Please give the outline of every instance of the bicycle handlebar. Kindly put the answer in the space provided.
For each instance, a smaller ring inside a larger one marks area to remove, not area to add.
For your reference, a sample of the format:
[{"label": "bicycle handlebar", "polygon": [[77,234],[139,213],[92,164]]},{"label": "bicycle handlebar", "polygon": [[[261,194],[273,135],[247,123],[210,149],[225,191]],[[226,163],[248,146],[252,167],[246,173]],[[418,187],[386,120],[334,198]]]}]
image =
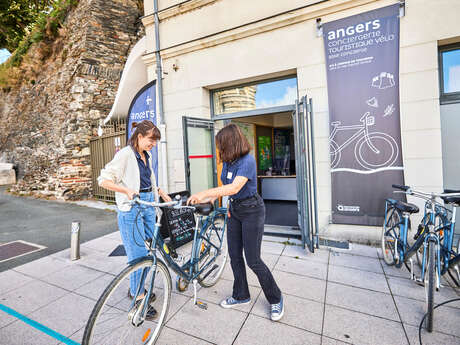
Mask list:
[{"label": "bicycle handlebar", "polygon": [[[405,194],[412,195],[427,199],[433,199],[437,197],[460,197],[460,192],[452,193],[439,193],[429,192],[431,193],[415,190],[413,189],[409,186],[393,184],[392,185],[393,188],[402,190]],[[399,191],[393,191],[396,193]]]},{"label": "bicycle handlebar", "polygon": [[177,209],[184,208],[188,209],[195,210],[195,207],[191,206],[183,206],[181,200],[160,203],[156,202],[148,202],[140,199],[138,195],[137,194],[135,194],[133,200],[124,203],[129,205],[140,204],[145,205],[153,207],[168,207],[172,206],[172,207]]}]

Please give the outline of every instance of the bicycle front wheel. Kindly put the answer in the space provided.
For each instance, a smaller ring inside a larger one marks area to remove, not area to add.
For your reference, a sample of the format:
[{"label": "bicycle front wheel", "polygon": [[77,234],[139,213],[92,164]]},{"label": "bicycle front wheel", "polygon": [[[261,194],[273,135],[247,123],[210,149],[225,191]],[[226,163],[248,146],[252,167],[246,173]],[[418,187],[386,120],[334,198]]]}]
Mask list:
[{"label": "bicycle front wheel", "polygon": [[428,245],[428,251],[427,268],[425,282],[426,299],[427,311],[427,315],[425,323],[425,326],[428,332],[432,332],[433,328],[434,299],[434,295],[436,274],[436,268],[435,270],[436,263],[435,246],[435,242],[429,240]]},{"label": "bicycle front wheel", "polygon": [[199,284],[203,287],[211,287],[216,284],[223,272],[228,256],[228,250],[226,238],[226,229],[225,214],[217,214],[214,218],[213,222],[209,223],[202,237],[200,247],[200,260],[198,264],[198,269],[200,270],[206,267],[206,269],[199,275]]},{"label": "bicycle front wheel", "polygon": [[[151,257],[146,257],[124,269],[107,287],[97,302],[91,314],[85,329],[82,345],[125,345],[129,344],[136,345],[153,345],[158,338],[162,327],[165,322],[169,307],[171,294],[171,279],[169,271],[166,266],[161,260],[157,260],[157,267],[153,270],[153,261]],[[141,302],[132,303],[132,299],[128,295],[130,283],[130,275],[134,273],[146,275],[140,290],[142,295],[142,288],[148,289],[154,275],[154,284],[152,292],[156,297],[150,299],[150,306],[156,309],[155,317],[138,316],[141,310]]]},{"label": "bicycle front wheel", "polygon": [[381,243],[381,247],[385,263],[390,266],[395,264],[398,253],[397,251],[396,244],[400,237],[400,230],[401,216],[398,210],[394,207],[390,207],[387,211],[382,229]]}]

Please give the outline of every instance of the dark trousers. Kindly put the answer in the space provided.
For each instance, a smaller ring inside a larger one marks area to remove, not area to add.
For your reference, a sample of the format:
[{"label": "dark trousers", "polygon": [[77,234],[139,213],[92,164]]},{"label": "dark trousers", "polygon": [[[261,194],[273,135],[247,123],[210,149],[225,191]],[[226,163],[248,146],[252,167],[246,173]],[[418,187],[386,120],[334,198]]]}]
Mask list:
[{"label": "dark trousers", "polygon": [[238,300],[250,298],[245,265],[243,257],[243,248],[247,264],[257,276],[265,296],[270,304],[279,303],[281,298],[281,292],[274,279],[272,274],[261,258],[261,244],[264,230],[265,212],[265,206],[261,197],[257,195],[253,198],[247,200],[231,202],[230,210],[231,216],[228,221],[227,237],[229,253],[234,277],[233,292],[232,297]]}]

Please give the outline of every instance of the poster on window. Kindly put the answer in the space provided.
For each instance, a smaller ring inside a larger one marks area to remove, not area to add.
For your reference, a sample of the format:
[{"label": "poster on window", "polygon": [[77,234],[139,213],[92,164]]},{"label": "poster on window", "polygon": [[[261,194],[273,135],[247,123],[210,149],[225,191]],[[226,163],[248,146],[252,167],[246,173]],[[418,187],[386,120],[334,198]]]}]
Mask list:
[{"label": "poster on window", "polygon": [[380,226],[383,222],[385,199],[389,197],[398,198],[398,194],[393,194],[391,184],[404,184],[401,144],[399,92],[399,4],[393,5],[324,24],[323,31],[326,60],[330,125],[329,147],[331,170],[332,196],[332,223]]},{"label": "poster on window", "polygon": [[259,136],[258,139],[258,148],[259,166],[259,170],[265,171],[272,167],[271,141],[271,138],[268,136]]},{"label": "poster on window", "polygon": [[[127,143],[134,132],[133,124],[134,122],[138,123],[144,120],[150,120],[157,126],[156,107],[156,81],[152,81],[146,85],[136,94],[131,103],[128,113],[126,123],[126,137]],[[154,146],[151,151],[152,159],[152,165],[158,184],[158,153],[157,146]]]}]

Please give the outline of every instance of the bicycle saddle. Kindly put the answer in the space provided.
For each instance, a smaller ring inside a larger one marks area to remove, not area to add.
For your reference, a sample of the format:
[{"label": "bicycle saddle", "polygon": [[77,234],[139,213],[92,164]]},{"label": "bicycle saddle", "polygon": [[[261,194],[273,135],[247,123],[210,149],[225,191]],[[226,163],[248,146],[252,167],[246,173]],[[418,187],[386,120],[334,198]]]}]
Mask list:
[{"label": "bicycle saddle", "polygon": [[415,204],[407,203],[401,201],[397,201],[394,205],[396,208],[403,212],[407,212],[413,214],[413,213],[417,213],[419,212],[419,208]]},{"label": "bicycle saddle", "polygon": [[193,205],[195,208],[195,213],[199,213],[198,214],[207,216],[208,215],[214,210],[213,204],[209,203],[203,203],[199,204],[195,204]]},{"label": "bicycle saddle", "polygon": [[[460,197],[441,197],[446,204],[454,204],[455,206],[460,207]],[[460,190],[456,190],[446,189],[445,188],[444,193],[460,193]]]}]

